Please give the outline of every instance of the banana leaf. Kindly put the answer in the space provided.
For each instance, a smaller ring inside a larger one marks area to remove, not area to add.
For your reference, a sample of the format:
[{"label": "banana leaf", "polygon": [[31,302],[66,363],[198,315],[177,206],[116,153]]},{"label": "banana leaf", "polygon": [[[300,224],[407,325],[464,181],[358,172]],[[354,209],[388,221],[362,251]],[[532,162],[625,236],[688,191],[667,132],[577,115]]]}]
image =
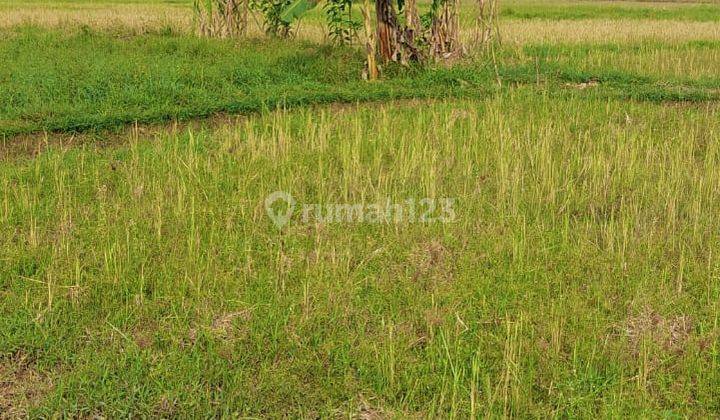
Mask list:
[{"label": "banana leaf", "polygon": [[295,0],[289,5],[284,9],[280,15],[280,19],[284,22],[288,24],[301,17],[310,10],[317,6],[320,0]]}]

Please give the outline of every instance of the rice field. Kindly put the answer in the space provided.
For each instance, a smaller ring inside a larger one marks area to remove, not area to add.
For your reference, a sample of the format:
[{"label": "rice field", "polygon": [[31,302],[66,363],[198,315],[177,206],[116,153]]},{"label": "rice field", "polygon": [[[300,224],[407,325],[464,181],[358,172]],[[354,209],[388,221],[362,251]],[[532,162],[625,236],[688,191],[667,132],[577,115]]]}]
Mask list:
[{"label": "rice field", "polygon": [[[406,70],[389,68],[378,83],[361,81],[362,55],[357,46],[329,49],[319,9],[313,12],[290,43],[255,34],[245,41],[200,39],[192,35],[192,11],[184,1],[0,1],[0,180],[0,419],[61,417],[400,418],[561,417],[714,418],[720,413],[720,123],[720,4],[714,2],[507,1],[501,7],[502,42],[494,62],[475,50],[459,65]],[[463,36],[472,37],[470,21],[463,18]]]}]

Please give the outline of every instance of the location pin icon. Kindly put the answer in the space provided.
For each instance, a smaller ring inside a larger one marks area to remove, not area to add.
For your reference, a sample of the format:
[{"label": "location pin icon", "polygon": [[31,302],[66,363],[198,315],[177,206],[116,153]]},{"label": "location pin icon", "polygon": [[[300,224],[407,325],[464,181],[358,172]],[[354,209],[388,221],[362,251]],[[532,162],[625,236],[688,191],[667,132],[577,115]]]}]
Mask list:
[{"label": "location pin icon", "polygon": [[[265,200],[265,207],[267,214],[276,226],[281,229],[283,227],[288,223],[295,207],[296,203],[292,196],[288,193],[283,191],[276,191],[267,196]],[[275,206],[273,205],[279,202],[284,202],[286,205],[284,210],[276,208],[280,206]]]}]

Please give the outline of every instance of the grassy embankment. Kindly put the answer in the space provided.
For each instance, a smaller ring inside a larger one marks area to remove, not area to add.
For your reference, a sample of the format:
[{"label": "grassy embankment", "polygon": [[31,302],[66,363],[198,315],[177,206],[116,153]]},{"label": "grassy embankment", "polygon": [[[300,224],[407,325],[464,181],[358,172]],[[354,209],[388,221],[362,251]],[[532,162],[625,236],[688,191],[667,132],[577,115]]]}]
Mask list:
[{"label": "grassy embankment", "polygon": [[680,44],[667,44],[648,41],[640,44],[566,45],[535,44],[507,49],[500,53],[496,67],[484,59],[451,68],[438,67],[426,70],[390,71],[385,80],[371,85],[360,80],[362,56],[353,49],[335,49],[306,42],[288,44],[270,40],[248,42],[238,46],[234,42],[199,39],[186,35],[160,34],[128,35],[79,30],[66,34],[59,31],[26,27],[11,31],[0,43],[0,58],[5,64],[0,70],[3,88],[0,94],[0,136],[42,131],[80,131],[116,128],[135,122],[151,122],[207,116],[217,112],[240,113],[256,112],[266,108],[341,102],[346,103],[410,98],[481,97],[518,84],[535,84],[539,90],[559,92],[575,85],[591,82],[593,95],[649,100],[704,100],[717,98],[720,80],[714,70],[720,54],[720,41],[693,41]]}]

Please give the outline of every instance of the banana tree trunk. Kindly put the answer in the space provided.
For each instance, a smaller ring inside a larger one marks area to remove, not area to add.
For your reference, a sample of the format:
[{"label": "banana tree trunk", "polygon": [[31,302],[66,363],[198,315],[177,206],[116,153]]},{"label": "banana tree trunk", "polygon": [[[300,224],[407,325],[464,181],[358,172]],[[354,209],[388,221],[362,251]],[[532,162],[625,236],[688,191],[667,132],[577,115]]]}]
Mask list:
[{"label": "banana tree trunk", "polygon": [[[415,36],[420,33],[420,29],[421,25],[416,0],[405,0],[405,10],[406,24],[407,28],[406,31],[408,34],[409,42],[414,43]],[[486,0],[478,0],[482,2]]]},{"label": "banana tree trunk", "polygon": [[433,17],[431,32],[431,46],[433,55],[438,59],[446,59],[455,58],[463,54],[463,48],[460,42],[458,11],[459,0],[445,0],[438,14]]},{"label": "banana tree trunk", "polygon": [[379,54],[382,59],[386,63],[397,59],[398,47],[398,25],[396,13],[390,0],[376,0],[377,29],[376,27]]}]

